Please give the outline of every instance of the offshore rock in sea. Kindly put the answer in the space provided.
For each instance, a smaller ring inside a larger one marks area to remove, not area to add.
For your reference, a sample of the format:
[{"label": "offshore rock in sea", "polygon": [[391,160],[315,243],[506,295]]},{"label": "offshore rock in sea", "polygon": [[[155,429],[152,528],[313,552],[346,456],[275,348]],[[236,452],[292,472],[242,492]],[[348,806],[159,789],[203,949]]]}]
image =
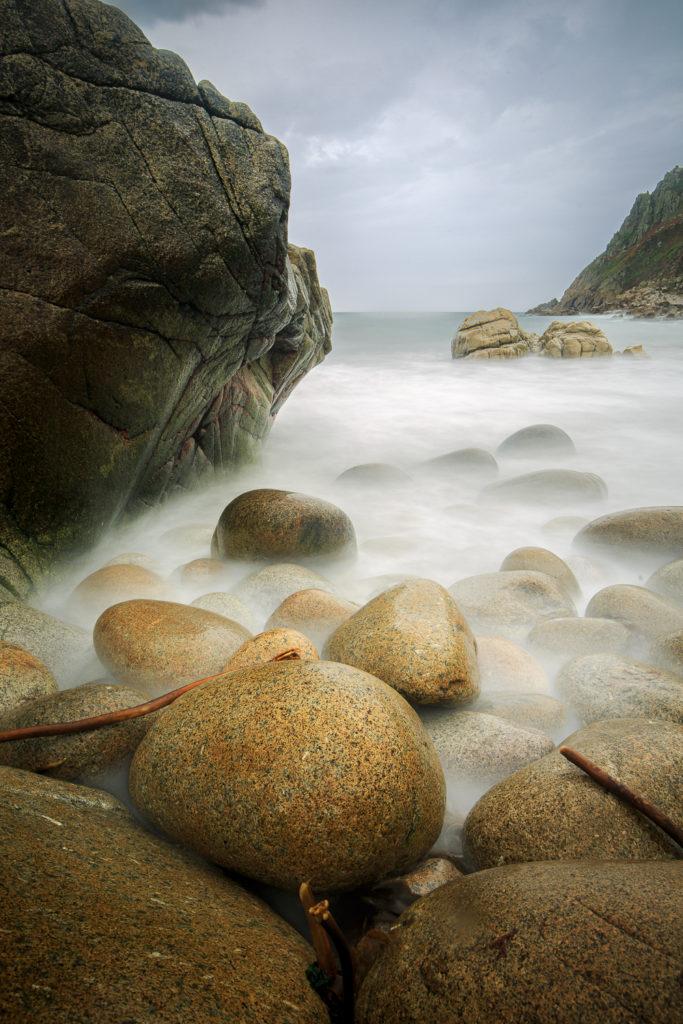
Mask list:
[{"label": "offshore rock in sea", "polygon": [[517,318],[510,310],[500,307],[490,311],[479,311],[468,316],[461,324],[451,343],[452,358],[505,359],[529,355],[532,350],[532,340],[535,336],[529,335],[520,328]]},{"label": "offshore rock in sea", "polygon": [[386,1024],[391,1021],[459,1024],[463,1022],[504,1021],[508,1024],[619,1024],[638,1021],[647,1024],[667,1024],[683,1015],[683,998],[678,977],[683,930],[680,902],[683,870],[681,863],[603,863],[582,861],[521,864],[471,874],[444,886],[416,901],[400,918],[359,991],[356,1024]]},{"label": "offshore rock in sea", "polygon": [[219,1020],[253,1024],[329,1024],[325,1003],[310,988],[304,972],[315,956],[311,947],[285,921],[224,873],[147,832],[117,799],[99,790],[0,767],[0,855],[14,869],[0,876],[0,898],[3,908],[3,967],[0,971],[0,1004],[13,1024],[70,1024],[88,1019],[103,1024],[165,1020],[196,1024]]},{"label": "offshore rock in sea", "polygon": [[[68,780],[99,777],[118,767],[128,759],[154,721],[153,715],[145,715],[86,732],[13,741],[0,744],[0,763]],[[137,706],[149,700],[148,694],[115,684],[91,683],[29,701],[1,719],[3,731],[59,722],[70,722]]]},{"label": "offshore rock in sea", "polygon": [[559,694],[585,723],[618,717],[639,716],[670,721],[683,724],[683,688],[680,677],[665,670],[616,654],[605,653],[574,658],[565,664],[557,677],[556,683]]},{"label": "offshore rock in sea", "polygon": [[145,600],[131,600],[111,606],[97,620],[93,633],[94,646],[98,657],[117,680],[152,691],[173,689],[186,683],[220,673],[230,656],[251,636],[250,632],[238,623],[202,608],[172,602]]},{"label": "offshore rock in sea", "polygon": [[464,704],[478,696],[480,688],[476,641],[460,608],[445,588],[433,581],[424,579],[410,579],[390,588],[371,600],[337,628],[328,639],[324,649],[324,656],[359,668],[376,676],[400,692],[406,699],[419,704]]},{"label": "offshore rock in sea", "polygon": [[317,558],[345,556],[355,553],[356,545],[355,531],[349,517],[338,507],[321,499],[296,492],[266,488],[245,492],[233,500],[222,512],[212,540],[212,554],[225,559],[254,560],[313,559]]},{"label": "offshore rock in sea", "polygon": [[5,369],[0,400],[0,433],[4,446],[0,514],[0,593],[21,598],[58,557],[88,546],[115,520],[151,506],[169,492],[252,456],[296,382],[331,350],[330,300],[318,282],[313,253],[287,244],[290,177],[287,153],[246,105],[226,99],[207,81],[196,84],[180,56],[154,48],[122,11],[94,0],[13,0],[2,8],[3,87],[0,102],[0,341]]},{"label": "offshore rock in sea", "polygon": [[429,850],[441,831],[445,804],[445,783],[437,754],[416,713],[397,692],[376,678],[351,667],[329,662],[281,661],[235,672],[188,692],[166,710],[138,748],[131,767],[130,791],[137,808],[155,827],[211,861],[263,882],[294,891],[307,878],[321,892],[355,888],[404,871]]},{"label": "offshore rock in sea", "polygon": [[58,689],[58,684],[49,668],[37,657],[20,645],[6,641],[0,641],[0,716],[25,701],[56,693]]},{"label": "offshore rock in sea", "polygon": [[[673,840],[631,806],[595,782],[556,750],[513,774],[486,792],[468,813],[464,829],[465,855],[477,871],[503,864],[530,861],[587,859],[606,860],[648,860],[677,859],[679,851]],[[566,738],[563,744],[578,751],[677,822],[683,817],[683,792],[680,785],[680,763],[683,727],[670,722],[631,717],[591,723]]]},{"label": "offshore rock in sea", "polygon": [[553,321],[540,338],[538,345],[539,354],[552,358],[585,358],[611,355],[613,350],[603,331],[590,321],[571,322]]}]

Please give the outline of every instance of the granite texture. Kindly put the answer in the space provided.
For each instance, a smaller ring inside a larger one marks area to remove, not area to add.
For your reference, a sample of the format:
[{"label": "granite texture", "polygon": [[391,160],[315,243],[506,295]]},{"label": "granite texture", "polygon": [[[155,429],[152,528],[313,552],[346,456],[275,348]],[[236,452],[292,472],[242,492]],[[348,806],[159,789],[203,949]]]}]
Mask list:
[{"label": "granite texture", "polygon": [[629,644],[629,630],[624,624],[609,618],[588,616],[550,619],[536,625],[528,635],[527,644],[531,652],[538,658],[564,662],[578,656],[600,653],[609,653],[622,654]]},{"label": "granite texture", "polygon": [[228,659],[251,635],[243,626],[218,614],[196,607],[165,601],[133,600],[119,603],[106,610],[98,619],[93,632],[94,647],[100,660],[117,680],[149,690],[169,690],[189,682],[220,673]]},{"label": "granite texture", "polygon": [[335,505],[317,498],[291,491],[263,488],[243,493],[233,500],[222,512],[212,540],[212,554],[225,559],[258,560],[306,559],[345,555],[355,552],[356,542],[354,528],[348,516]]},{"label": "granite texture", "polygon": [[294,651],[298,654],[299,660],[308,661],[316,661],[320,659],[317,649],[305,635],[295,629],[285,628],[272,628],[256,635],[241,645],[225,664],[224,671],[229,672],[272,661],[279,655]]},{"label": "granite texture", "polygon": [[58,686],[53,674],[43,662],[21,646],[7,641],[0,641],[0,717],[12,710],[25,701],[55,693]]},{"label": "granite texture", "polygon": [[91,633],[82,627],[65,621],[33,608],[21,602],[0,603],[0,639],[20,645],[46,664],[52,672],[60,685],[72,685],[91,662],[95,660]]},{"label": "granite texture", "polygon": [[329,1024],[326,1008],[307,983],[305,969],[314,959],[313,949],[268,907],[220,871],[148,833],[116,799],[100,791],[8,768],[0,768],[0,857],[10,868],[0,877],[3,958],[0,967],[0,1006],[12,1024],[74,1024],[87,1021],[99,1024],[208,1024]]},{"label": "granite texture", "polygon": [[616,584],[602,589],[592,597],[586,609],[586,615],[615,619],[624,623],[632,632],[651,640],[662,634],[683,629],[683,606],[672,600],[645,588],[630,584]]},{"label": "granite texture", "polygon": [[576,609],[573,602],[551,576],[537,571],[518,570],[502,572],[479,574],[458,581],[449,588],[449,592],[458,604],[475,633],[499,635],[516,642],[524,640],[530,629],[538,622],[553,618],[576,615]]},{"label": "granite texture", "polygon": [[681,677],[650,665],[615,654],[598,654],[575,658],[563,667],[556,680],[557,692],[585,723],[603,719],[633,716],[640,716],[683,723],[683,681]]},{"label": "granite texture", "polygon": [[548,549],[539,547],[528,546],[516,549],[506,556],[500,567],[500,571],[529,570],[542,572],[554,578],[559,586],[572,598],[580,597],[581,589],[574,574],[565,561]]},{"label": "granite texture", "polygon": [[324,657],[358,667],[382,679],[409,700],[419,704],[464,704],[478,696],[480,689],[476,642],[460,608],[444,588],[429,579],[410,579],[385,591],[370,601],[335,630],[328,639],[324,649]]},{"label": "granite texture", "polygon": [[673,558],[679,558],[683,549],[683,506],[656,506],[624,510],[608,514],[591,521],[578,532],[574,540],[575,546],[586,551],[610,555],[617,559],[657,561],[659,565]]},{"label": "granite texture", "polygon": [[176,600],[177,595],[173,588],[155,572],[143,566],[131,564],[118,564],[100,568],[81,581],[74,590],[68,601],[69,609],[73,614],[95,619],[109,606],[129,599]]},{"label": "granite texture", "polygon": [[486,695],[489,691],[501,692],[544,693],[549,689],[549,680],[545,671],[536,658],[523,647],[511,640],[501,636],[493,636],[477,633],[476,638],[482,690]]},{"label": "granite texture", "polygon": [[[522,769],[490,789],[471,809],[464,824],[465,855],[477,870],[512,862],[579,859],[659,860],[680,858],[681,852],[677,845],[639,812],[608,791],[567,760],[557,750]],[[675,821],[683,821],[683,794],[680,783],[683,760],[683,728],[673,723],[634,718],[595,722],[568,736],[563,744],[576,750],[650,802]]]},{"label": "granite texture", "polygon": [[680,953],[683,942],[682,864],[664,863],[635,864],[584,861],[568,863],[522,864],[480,872],[455,881],[422,898],[405,912],[359,991],[356,1024],[482,1024],[489,1021],[510,1024],[654,1024],[669,1024],[683,1015],[683,994],[680,984]]},{"label": "granite texture", "polygon": [[489,691],[477,701],[472,710],[480,711],[523,727],[540,730],[546,733],[554,733],[565,725],[567,718],[567,710],[562,702],[551,696],[540,693],[514,693]]},{"label": "granite texture", "polygon": [[266,628],[287,627],[297,629],[305,633],[318,646],[322,646],[332,632],[359,609],[359,605],[335,596],[327,591],[316,588],[310,588],[297,591],[287,597],[272,613],[266,623]]},{"label": "granite texture", "polygon": [[130,791],[137,808],[154,827],[209,859],[262,882],[293,890],[308,878],[316,892],[350,889],[405,870],[429,850],[441,830],[445,801],[444,776],[432,743],[414,711],[394,690],[372,676],[348,666],[325,662],[290,661],[258,666],[231,674],[186,693],[165,712],[138,748],[131,767]]}]

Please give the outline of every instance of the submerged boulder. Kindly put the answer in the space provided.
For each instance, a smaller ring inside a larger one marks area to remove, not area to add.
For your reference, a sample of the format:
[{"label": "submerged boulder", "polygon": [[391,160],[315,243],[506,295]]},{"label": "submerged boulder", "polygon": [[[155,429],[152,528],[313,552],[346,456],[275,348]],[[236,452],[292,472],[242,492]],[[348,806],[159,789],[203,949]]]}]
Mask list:
[{"label": "submerged boulder", "polygon": [[532,424],[517,431],[505,438],[498,447],[496,451],[498,455],[525,457],[536,455],[569,455],[575,453],[575,445],[571,438],[563,429],[552,424]]},{"label": "submerged boulder", "polygon": [[170,490],[251,456],[271,426],[273,416],[299,379],[330,350],[331,314],[328,297],[318,283],[313,253],[287,244],[290,177],[287,153],[245,105],[224,98],[208,81],[196,84],[180,56],[154,47],[120,9],[93,1],[34,0],[7,4],[3,19],[3,79],[0,120],[3,147],[0,165],[0,443],[4,470],[0,487],[0,586],[21,599],[57,556],[89,545],[118,517],[150,506]]},{"label": "submerged boulder", "polygon": [[326,1006],[309,986],[305,971],[314,958],[313,948],[274,912],[224,873],[147,832],[118,800],[103,792],[9,768],[0,767],[0,857],[14,868],[0,877],[0,898],[3,908],[3,965],[0,969],[0,1004],[13,1024],[69,1024],[87,1020],[102,1023],[181,1021],[185,1024],[204,1024],[208,1021],[238,1021],[243,1024],[328,1024]]},{"label": "submerged boulder", "polygon": [[570,597],[558,587],[556,580],[544,573],[530,570],[514,570],[501,572],[478,574],[458,581],[448,589],[461,608],[475,632],[497,635],[515,641],[523,641],[530,629],[537,623],[551,618],[576,615],[576,609]]},{"label": "submerged boulder", "polygon": [[563,666],[557,678],[558,692],[584,722],[637,715],[683,723],[683,683],[679,676],[653,666],[611,652],[574,658]]},{"label": "submerged boulder", "polygon": [[263,882],[294,890],[307,879],[321,892],[354,888],[403,871],[428,851],[439,834],[444,816],[445,784],[436,751],[416,714],[397,692],[374,677],[349,666],[326,662],[282,661],[235,672],[187,692],[165,711],[137,750],[130,772],[130,792],[139,811],[157,828],[213,862]]}]

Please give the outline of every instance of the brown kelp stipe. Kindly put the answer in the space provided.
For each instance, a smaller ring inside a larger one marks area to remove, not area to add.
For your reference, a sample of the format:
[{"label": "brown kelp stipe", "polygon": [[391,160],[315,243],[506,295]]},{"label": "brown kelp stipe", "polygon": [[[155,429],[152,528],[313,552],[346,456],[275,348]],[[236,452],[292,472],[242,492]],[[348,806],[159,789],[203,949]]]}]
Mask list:
[{"label": "brown kelp stipe", "polygon": [[[185,684],[159,697],[139,705],[83,719],[62,723],[51,723],[8,730],[0,733],[0,742],[4,742],[48,736],[67,735],[97,729],[120,722],[143,716],[167,706],[188,691],[202,684],[230,673],[220,671],[219,673]],[[301,660],[301,652],[296,648],[289,648],[272,657],[268,663],[289,660]]]},{"label": "brown kelp stipe", "polygon": [[[302,884],[299,891],[300,899],[304,908],[311,933],[319,968],[327,977],[328,985],[324,997],[328,1005],[332,1020],[342,1024],[353,1024],[355,1017],[354,976],[351,950],[341,929],[331,913],[327,899],[316,902],[309,882]],[[334,983],[339,975],[331,955],[330,941],[334,947],[340,964],[343,987],[340,1000],[338,990]],[[318,987],[309,976],[309,980],[316,989]]]},{"label": "brown kelp stipe", "polygon": [[571,748],[563,746],[558,749],[564,757],[573,763],[606,789],[634,807],[657,825],[683,849],[683,830],[658,808],[634,792],[628,787],[597,766],[585,756]]}]

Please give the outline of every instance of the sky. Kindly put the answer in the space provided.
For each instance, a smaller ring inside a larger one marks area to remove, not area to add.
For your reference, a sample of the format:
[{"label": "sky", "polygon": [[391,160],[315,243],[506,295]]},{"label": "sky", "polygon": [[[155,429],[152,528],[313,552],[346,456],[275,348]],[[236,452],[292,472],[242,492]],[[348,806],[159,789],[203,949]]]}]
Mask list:
[{"label": "sky", "polygon": [[457,311],[503,306],[519,311],[561,294],[584,267],[605,248],[641,191],[652,191],[667,171],[683,161],[683,4],[677,0],[338,0],[122,0],[116,4],[137,22],[154,46],[180,53],[196,80],[208,79],[228,98],[248,103],[270,133],[287,145],[292,172],[289,241],[315,250],[321,283],[328,288],[334,311]]}]

